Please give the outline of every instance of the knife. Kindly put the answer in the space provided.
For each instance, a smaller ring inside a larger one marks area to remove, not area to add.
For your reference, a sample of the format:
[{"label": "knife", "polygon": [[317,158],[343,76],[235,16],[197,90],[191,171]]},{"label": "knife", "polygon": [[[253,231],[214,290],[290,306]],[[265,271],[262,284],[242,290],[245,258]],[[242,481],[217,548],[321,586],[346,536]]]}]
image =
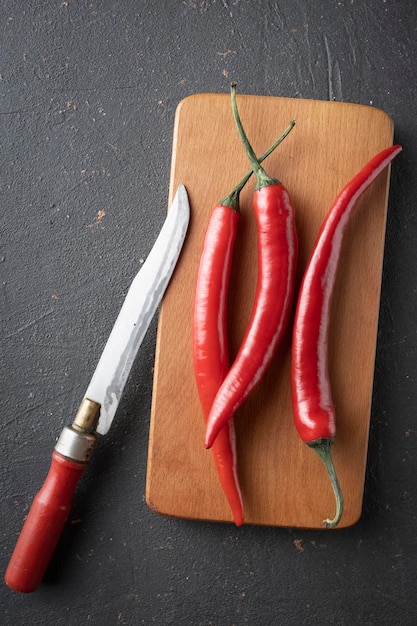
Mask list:
[{"label": "knife", "polygon": [[52,462],[45,482],[35,497],[13,552],[5,574],[5,582],[12,589],[25,593],[35,591],[41,582],[69,514],[72,500],[77,484],[90,459],[98,434],[103,435],[107,434],[116,412],[128,375],[144,336],[164,294],[180,254],[188,227],[190,210],[185,186],[180,183],[164,224],[154,245],[145,262],[133,281],[111,332],[72,425],[64,427],[52,454]]}]

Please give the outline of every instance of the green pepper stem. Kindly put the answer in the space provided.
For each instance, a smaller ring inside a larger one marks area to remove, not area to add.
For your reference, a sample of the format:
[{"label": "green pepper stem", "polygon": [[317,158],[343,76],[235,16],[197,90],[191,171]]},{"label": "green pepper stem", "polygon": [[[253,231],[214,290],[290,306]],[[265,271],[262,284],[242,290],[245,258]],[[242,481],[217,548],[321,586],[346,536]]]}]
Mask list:
[{"label": "green pepper stem", "polygon": [[241,139],[245,148],[246,153],[252,165],[252,169],[256,177],[257,183],[256,189],[279,183],[279,181],[268,176],[265,171],[261,166],[251,145],[244,130],[237,107],[236,98],[236,85],[234,82],[231,86],[231,96],[233,116]]},{"label": "green pepper stem", "polygon": [[331,447],[333,443],[333,439],[326,438],[322,438],[307,444],[314,449],[322,460],[326,468],[334,492],[336,504],[336,512],[333,519],[326,519],[322,522],[326,528],[333,528],[338,524],[342,516],[344,508],[344,500],[341,488],[337,476],[331,454]]},{"label": "green pepper stem", "polygon": [[[252,168],[246,172],[246,173],[239,183],[235,186],[229,194],[220,200],[219,204],[237,210],[239,195],[253,173],[253,169]],[[282,142],[288,135],[296,124],[295,120],[292,120],[282,134],[257,160],[259,164],[263,162]]]}]

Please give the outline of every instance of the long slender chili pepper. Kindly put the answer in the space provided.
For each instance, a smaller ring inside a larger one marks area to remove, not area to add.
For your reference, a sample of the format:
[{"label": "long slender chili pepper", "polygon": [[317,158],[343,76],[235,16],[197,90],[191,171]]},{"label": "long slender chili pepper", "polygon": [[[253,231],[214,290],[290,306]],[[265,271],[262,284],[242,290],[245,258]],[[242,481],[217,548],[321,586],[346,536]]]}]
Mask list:
[{"label": "long slender chili pepper", "polygon": [[322,226],[304,275],[298,298],[293,332],[291,382],[295,425],[302,439],[318,453],[325,465],[329,475],[335,496],[336,504],[336,512],[333,519],[325,519],[323,523],[327,527],[333,527],[338,524],[343,514],[344,500],[331,456],[331,448],[336,432],[335,412],[333,404],[328,369],[328,334],[331,300],[345,229],[359,198],[375,179],[402,149],[400,146],[393,146],[377,154],[343,189],[337,197]]},{"label": "long slender chili pepper", "polygon": [[260,165],[243,129],[236,104],[236,86],[232,85],[232,103],[234,118],[257,180],[253,203],[258,229],[258,274],[256,295],[249,323],[239,351],[234,362],[217,393],[207,421],[205,444],[208,448],[212,446],[219,433],[263,376],[272,359],[285,330],[289,316],[293,295],[298,246],[293,210],[288,193],[282,184],[268,176]]},{"label": "long slender chili pepper", "polygon": [[[251,169],[232,191],[214,207],[207,229],[198,274],[195,299],[193,327],[193,352],[195,376],[201,405],[206,421],[215,396],[229,369],[229,358],[227,336],[227,297],[234,245],[239,218],[239,195],[252,173]],[[242,525],[244,520],[242,497],[237,474],[236,438],[233,418],[221,430],[213,446],[213,456],[220,481],[232,511],[236,525]],[[261,162],[279,145],[295,125],[293,120],[278,140],[259,158]]]}]

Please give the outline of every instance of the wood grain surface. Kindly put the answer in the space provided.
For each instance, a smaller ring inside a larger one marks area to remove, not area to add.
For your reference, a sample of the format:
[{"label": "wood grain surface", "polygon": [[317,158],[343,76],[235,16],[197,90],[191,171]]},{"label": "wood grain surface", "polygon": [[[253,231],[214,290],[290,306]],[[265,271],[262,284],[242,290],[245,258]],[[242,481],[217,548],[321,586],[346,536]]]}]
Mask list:
[{"label": "wood grain surface", "polygon": [[[232,518],[215,471],[211,452],[204,449],[204,423],[195,385],[192,358],[192,318],[195,284],[204,234],[213,205],[238,182],[249,166],[234,125],[229,94],[202,94],[186,98],[179,104],[175,119],[170,194],[170,202],[180,181],[185,184],[190,198],[191,222],[184,249],[163,303],[159,319],[150,433],[146,497],[148,505],[158,513],[186,518],[230,522]],[[371,405],[389,178],[389,167],[363,196],[347,231],[333,302],[330,335],[330,373],[337,418],[337,437],[332,452],[345,499],[345,512],[339,528],[354,524],[361,515]],[[385,113],[372,107],[341,103],[270,97],[238,95],[238,104],[245,129],[258,155],[265,150],[294,118],[297,125],[282,145],[264,163],[269,174],[280,179],[290,192],[295,210],[300,245],[297,286],[300,280],[320,226],[337,193],[374,154],[393,143],[393,123]],[[322,461],[299,438],[293,424],[289,377],[291,324],[286,337],[263,381],[236,415],[239,474],[244,499],[245,523],[322,529],[322,519],[334,515],[334,498]],[[257,271],[256,226],[250,203],[254,185],[252,179],[241,196],[241,217],[233,267],[229,305],[230,350],[232,358],[237,352],[252,307]]]}]

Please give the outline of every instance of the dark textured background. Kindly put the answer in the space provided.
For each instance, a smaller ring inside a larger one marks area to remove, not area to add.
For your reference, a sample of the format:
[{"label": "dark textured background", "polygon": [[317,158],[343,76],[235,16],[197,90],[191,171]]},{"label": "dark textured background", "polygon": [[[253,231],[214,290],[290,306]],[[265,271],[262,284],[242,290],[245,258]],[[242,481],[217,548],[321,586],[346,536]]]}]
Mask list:
[{"label": "dark textured background", "polygon": [[417,4],[412,0],[293,0],[252,2],[248,0],[69,1],[19,2],[3,0],[0,7],[1,399],[1,566],[4,571],[32,499],[47,473],[52,447],[63,426],[72,420],[133,275],[148,252],[163,221],[167,206],[174,112],[181,98],[197,92],[228,92],[231,79],[238,81],[240,93],[343,101],[378,106],[393,118],[397,140],[405,149],[393,164],[364,511],[357,526],[336,532],[233,526],[164,518],[147,509],[144,499],[147,446],[155,343],[156,319],[146,337],[112,430],[101,443],[78,490],[68,528],[44,583],[36,593],[25,597],[0,586],[1,625],[160,624],[215,626],[329,624],[416,624],[417,524],[416,381],[417,116],[416,111]]}]

